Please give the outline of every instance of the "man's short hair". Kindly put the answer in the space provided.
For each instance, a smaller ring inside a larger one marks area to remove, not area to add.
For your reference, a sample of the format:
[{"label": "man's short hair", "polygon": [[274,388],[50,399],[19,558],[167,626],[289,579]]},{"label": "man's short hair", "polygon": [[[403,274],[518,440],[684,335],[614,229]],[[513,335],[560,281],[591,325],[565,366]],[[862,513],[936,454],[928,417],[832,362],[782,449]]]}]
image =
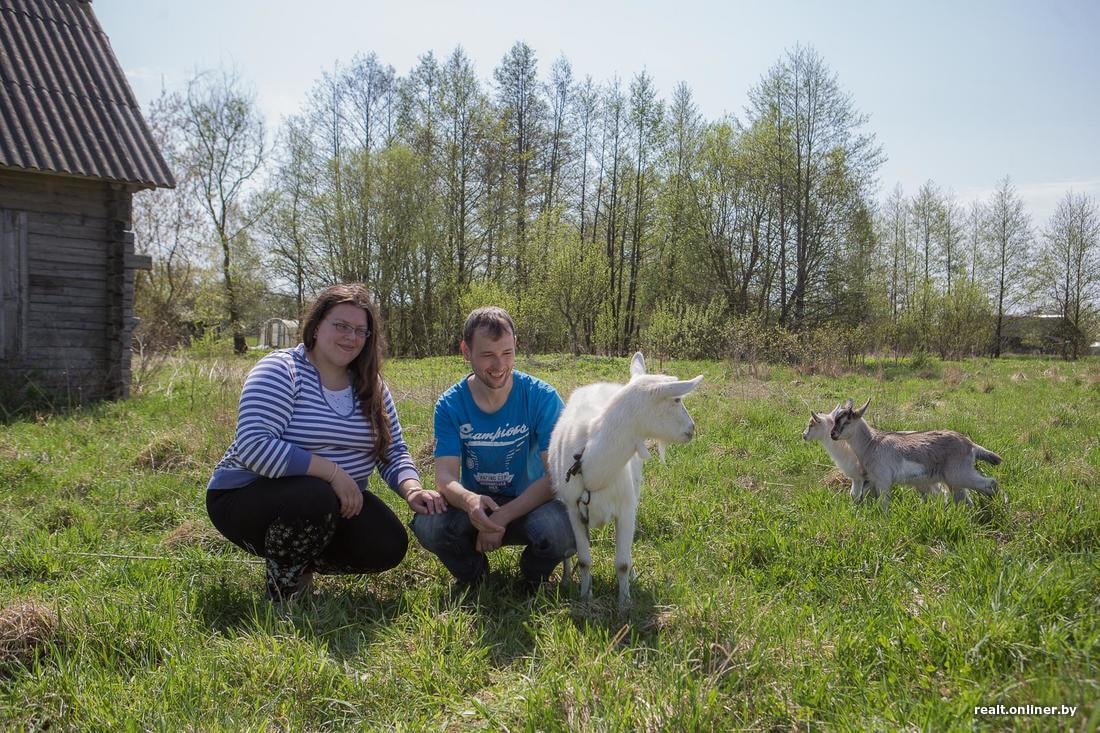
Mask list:
[{"label": "man's short hair", "polygon": [[490,339],[494,341],[499,340],[506,332],[511,333],[515,338],[515,328],[511,316],[502,308],[495,306],[484,306],[471,312],[467,318],[463,330],[463,340],[468,346],[472,344],[472,340],[476,332],[480,329],[485,329]]}]

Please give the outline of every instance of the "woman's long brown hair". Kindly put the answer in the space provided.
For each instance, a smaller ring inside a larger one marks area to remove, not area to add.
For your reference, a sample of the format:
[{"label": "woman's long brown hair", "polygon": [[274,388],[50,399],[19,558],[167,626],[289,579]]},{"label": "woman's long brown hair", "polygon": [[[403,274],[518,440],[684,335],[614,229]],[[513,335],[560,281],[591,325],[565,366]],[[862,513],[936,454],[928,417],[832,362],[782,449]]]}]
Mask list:
[{"label": "woman's long brown hair", "polygon": [[302,332],[302,340],[307,349],[312,349],[316,342],[316,333],[321,322],[332,308],[341,304],[351,304],[364,310],[367,315],[367,326],[369,333],[361,350],[348,366],[351,376],[352,387],[360,402],[362,413],[370,426],[375,438],[376,460],[381,462],[390,446],[391,440],[389,417],[385,407],[381,371],[386,347],[383,324],[367,288],[359,283],[331,285],[320,293],[307,312]]}]

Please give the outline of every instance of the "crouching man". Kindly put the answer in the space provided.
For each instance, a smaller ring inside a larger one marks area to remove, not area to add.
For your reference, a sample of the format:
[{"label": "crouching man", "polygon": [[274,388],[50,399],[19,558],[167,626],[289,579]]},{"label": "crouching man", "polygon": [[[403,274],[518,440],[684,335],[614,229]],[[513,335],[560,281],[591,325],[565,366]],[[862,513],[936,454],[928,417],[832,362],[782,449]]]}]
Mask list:
[{"label": "crouching man", "polygon": [[566,510],[554,497],[546,467],[550,435],[564,405],[553,386],[513,368],[516,350],[515,328],[509,314],[497,306],[475,309],[466,319],[460,351],[470,365],[471,373],[441,395],[434,412],[436,486],[449,505],[445,513],[416,515],[410,525],[419,542],[445,565],[456,580],[455,591],[477,587],[485,578],[489,569],[488,554],[505,545],[524,545],[519,564],[528,590],[536,590],[549,580],[556,565],[575,552],[575,541]]}]

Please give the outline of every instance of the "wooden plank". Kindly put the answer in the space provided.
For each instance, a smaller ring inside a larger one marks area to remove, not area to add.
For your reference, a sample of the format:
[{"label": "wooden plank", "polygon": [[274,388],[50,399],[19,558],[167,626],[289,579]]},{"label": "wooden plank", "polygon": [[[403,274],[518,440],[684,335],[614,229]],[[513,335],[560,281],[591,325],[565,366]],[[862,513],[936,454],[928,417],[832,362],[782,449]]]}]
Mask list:
[{"label": "wooden plank", "polygon": [[84,266],[65,263],[63,266],[45,267],[44,263],[32,262],[30,276],[35,277],[53,277],[68,278],[75,281],[80,280],[95,282],[100,289],[105,287],[107,269],[104,263],[89,264]]},{"label": "wooden plank", "polygon": [[150,255],[132,254],[126,254],[125,264],[126,270],[151,270],[153,266],[152,258]]},{"label": "wooden plank", "polygon": [[33,212],[62,213],[106,217],[108,212],[106,203],[99,193],[94,192],[86,195],[68,195],[60,193],[39,194],[0,186],[0,207]]},{"label": "wooden plank", "polygon": [[35,334],[35,343],[31,348],[35,350],[42,348],[61,348],[78,352],[87,350],[91,353],[107,348],[105,331],[93,332],[63,331],[51,329],[44,329]]},{"label": "wooden plank", "polygon": [[79,308],[81,312],[87,312],[88,308],[101,308],[105,306],[106,293],[100,288],[76,288],[51,290],[40,288],[31,287],[28,299],[28,309],[36,309],[41,306],[47,307],[70,306],[70,310]]},{"label": "wooden plank", "polygon": [[36,288],[53,292],[61,292],[71,288],[78,290],[106,290],[105,282],[103,277],[97,277],[94,272],[88,277],[65,277],[53,275],[46,275],[39,272],[30,271],[29,276],[29,283],[32,289]]},{"label": "wooden plank", "polygon": [[27,216],[24,212],[0,210],[0,357],[7,359],[18,359],[25,352],[27,336],[27,316],[29,293],[27,251]]},{"label": "wooden plank", "polygon": [[36,251],[32,248],[28,254],[29,261],[38,265],[40,267],[54,264],[82,266],[91,265],[104,266],[107,260],[106,253],[102,251],[96,252],[73,250],[66,250],[56,249],[48,252]]},{"label": "wooden plank", "polygon": [[105,234],[95,238],[48,236],[36,235],[28,240],[33,250],[45,249],[49,251],[57,250],[78,252],[83,251],[92,252],[105,250],[109,244]]},{"label": "wooden plank", "polygon": [[[83,239],[95,241],[101,241],[106,237],[107,225],[107,220],[96,217],[67,217],[62,214],[48,214],[36,212],[29,218],[28,231],[32,236],[43,238],[60,238]],[[84,220],[79,223],[69,223],[57,220],[63,217],[69,219]]]},{"label": "wooden plank", "polygon": [[64,369],[74,367],[89,368],[103,365],[106,353],[105,348],[89,347],[72,348],[61,346],[52,345],[48,346],[35,347],[27,352],[24,358],[24,364],[37,364],[47,368]]}]

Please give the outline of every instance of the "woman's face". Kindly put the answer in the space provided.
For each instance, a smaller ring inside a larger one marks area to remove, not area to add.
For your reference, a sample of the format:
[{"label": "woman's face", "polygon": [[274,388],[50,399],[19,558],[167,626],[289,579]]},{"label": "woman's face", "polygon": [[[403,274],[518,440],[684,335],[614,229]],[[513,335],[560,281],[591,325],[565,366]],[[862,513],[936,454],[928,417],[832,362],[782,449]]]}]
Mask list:
[{"label": "woman's face", "polygon": [[312,350],[315,358],[319,358],[334,366],[346,368],[349,363],[357,357],[370,338],[368,316],[365,310],[352,304],[344,303],[332,307],[321,321],[316,331],[316,340]]}]

